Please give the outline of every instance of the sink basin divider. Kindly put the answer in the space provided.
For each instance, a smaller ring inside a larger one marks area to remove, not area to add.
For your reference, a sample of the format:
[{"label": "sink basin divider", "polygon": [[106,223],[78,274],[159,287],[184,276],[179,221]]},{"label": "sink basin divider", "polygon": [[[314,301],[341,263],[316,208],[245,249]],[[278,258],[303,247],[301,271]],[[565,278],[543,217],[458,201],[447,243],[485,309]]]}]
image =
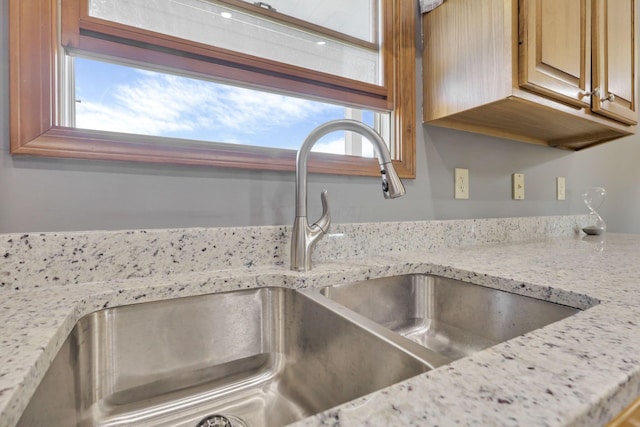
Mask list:
[{"label": "sink basin divider", "polygon": [[427,348],[420,345],[400,335],[346,307],[322,295],[319,289],[313,288],[301,291],[306,297],[324,306],[338,315],[345,318],[350,321],[356,323],[363,328],[405,353],[434,369],[452,362],[452,360]]}]

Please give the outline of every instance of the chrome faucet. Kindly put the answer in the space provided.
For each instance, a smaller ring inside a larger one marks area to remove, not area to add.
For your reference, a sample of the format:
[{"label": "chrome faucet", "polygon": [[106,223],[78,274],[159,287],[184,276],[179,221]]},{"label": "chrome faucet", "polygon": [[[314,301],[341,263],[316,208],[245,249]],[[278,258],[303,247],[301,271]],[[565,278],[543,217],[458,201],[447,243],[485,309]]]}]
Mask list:
[{"label": "chrome faucet", "polygon": [[327,191],[323,190],[321,194],[321,199],[323,211],[321,218],[310,226],[307,219],[307,190],[308,158],[312,147],[323,136],[331,132],[340,130],[356,132],[365,137],[371,142],[377,155],[381,171],[383,196],[388,199],[399,197],[405,194],[405,189],[393,166],[390,154],[381,136],[371,128],[361,122],[347,119],[341,119],[328,122],[319,126],[310,133],[298,151],[296,165],[296,197],[295,220],[293,225],[291,249],[291,270],[304,271],[311,269],[311,253],[314,246],[328,231],[331,221],[328,202]]}]

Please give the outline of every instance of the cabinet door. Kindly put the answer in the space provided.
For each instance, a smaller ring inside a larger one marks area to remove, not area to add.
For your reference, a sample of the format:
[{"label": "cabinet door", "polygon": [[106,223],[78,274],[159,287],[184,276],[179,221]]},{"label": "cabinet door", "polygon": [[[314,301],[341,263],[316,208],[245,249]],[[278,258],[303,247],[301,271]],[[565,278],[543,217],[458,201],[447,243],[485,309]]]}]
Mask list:
[{"label": "cabinet door", "polygon": [[627,124],[637,124],[636,66],[635,49],[635,0],[594,0],[593,23],[593,87],[598,89],[598,94],[592,97],[592,110],[597,113],[614,119]]},{"label": "cabinet door", "polygon": [[591,89],[591,0],[519,0],[519,62],[518,73],[520,86],[529,90],[578,107],[590,108],[590,101],[588,94]]}]

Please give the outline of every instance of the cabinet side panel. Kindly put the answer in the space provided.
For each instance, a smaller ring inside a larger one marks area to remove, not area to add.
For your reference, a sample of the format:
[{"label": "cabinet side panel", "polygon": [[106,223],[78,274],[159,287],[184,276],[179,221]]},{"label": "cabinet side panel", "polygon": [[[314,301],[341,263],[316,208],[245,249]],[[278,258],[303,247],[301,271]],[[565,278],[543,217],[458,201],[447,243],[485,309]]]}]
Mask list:
[{"label": "cabinet side panel", "polygon": [[424,83],[424,122],[429,121],[466,110],[510,96],[512,87],[512,0],[448,0],[443,5],[431,12],[424,15],[422,19],[424,42],[423,61]]}]

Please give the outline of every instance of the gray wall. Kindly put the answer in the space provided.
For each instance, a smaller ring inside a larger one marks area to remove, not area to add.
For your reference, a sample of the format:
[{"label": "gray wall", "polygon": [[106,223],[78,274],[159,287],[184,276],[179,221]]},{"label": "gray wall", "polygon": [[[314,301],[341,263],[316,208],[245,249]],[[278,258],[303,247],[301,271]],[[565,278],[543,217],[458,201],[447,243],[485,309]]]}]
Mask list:
[{"label": "gray wall", "polygon": [[[352,178],[322,175],[311,175],[309,188],[310,216],[315,217],[319,209],[318,194],[325,187],[329,190],[334,222],[391,221],[549,215],[587,213],[578,194],[588,186],[604,186],[609,192],[601,212],[611,231],[640,233],[640,170],[636,163],[640,157],[640,136],[634,136],[576,153],[428,126],[420,126],[417,131],[417,178],[406,182],[407,196],[391,201],[382,199],[377,178]],[[0,233],[73,230],[266,225],[292,224],[293,219],[294,191],[294,173],[255,172],[229,169],[14,157],[9,154],[8,81],[8,0],[0,0],[0,190]],[[456,166],[470,169],[470,201],[453,200],[453,170]],[[524,172],[526,177],[526,201],[511,201],[511,174],[515,172]],[[555,201],[555,176],[567,176],[567,202]]]}]

